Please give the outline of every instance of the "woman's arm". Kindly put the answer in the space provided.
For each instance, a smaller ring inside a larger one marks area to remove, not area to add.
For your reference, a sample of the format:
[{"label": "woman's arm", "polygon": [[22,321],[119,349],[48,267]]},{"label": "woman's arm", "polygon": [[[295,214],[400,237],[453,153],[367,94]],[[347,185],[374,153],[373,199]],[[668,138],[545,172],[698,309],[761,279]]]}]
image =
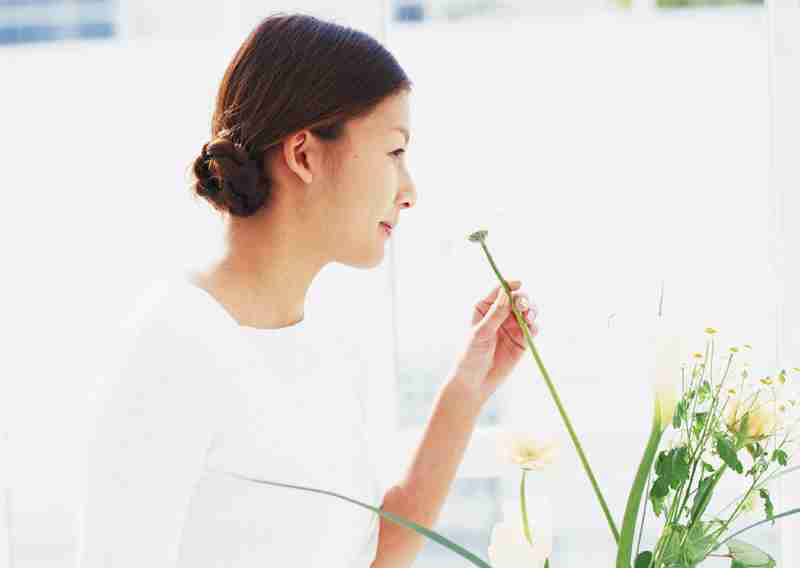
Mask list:
[{"label": "woman's arm", "polygon": [[[414,455],[412,463],[401,482],[391,487],[385,494],[382,508],[429,528],[435,524],[470,439],[483,404],[482,398],[456,372],[444,384],[437,396],[421,442]],[[371,568],[405,568],[411,566],[424,544],[425,537],[416,532],[396,524],[381,517],[377,553]]]},{"label": "woman's arm", "polygon": [[[520,291],[521,281],[515,280],[509,284],[510,293],[499,286],[476,304],[473,310],[471,331],[466,349],[455,365],[437,396],[421,442],[415,453],[413,461],[401,482],[389,490],[384,497],[383,508],[428,528],[433,528],[470,439],[482,406],[508,378],[526,350],[525,337],[510,308],[509,299],[513,298],[519,310],[525,313],[525,319],[532,336],[537,335],[528,295]],[[414,531],[381,518],[377,551],[372,568],[408,568],[422,549],[425,537]]]}]

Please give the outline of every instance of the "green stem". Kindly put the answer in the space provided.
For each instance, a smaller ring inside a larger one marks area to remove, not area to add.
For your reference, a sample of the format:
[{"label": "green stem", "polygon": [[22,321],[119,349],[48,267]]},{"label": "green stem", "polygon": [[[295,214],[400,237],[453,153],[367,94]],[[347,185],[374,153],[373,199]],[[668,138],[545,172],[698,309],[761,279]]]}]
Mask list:
[{"label": "green stem", "polygon": [[648,505],[650,489],[651,487],[650,482],[652,471],[652,467],[648,472],[647,482],[645,491],[644,496],[644,503],[638,535],[636,554],[635,558],[639,556],[644,525]]},{"label": "green stem", "polygon": [[525,482],[527,470],[523,469],[520,487],[520,498],[522,519],[525,537],[531,545],[533,543],[530,531],[526,505],[526,499]]},{"label": "green stem", "polygon": [[661,419],[657,403],[656,406],[651,432],[647,445],[636,474],[635,479],[630,491],[623,521],[621,537],[619,541],[616,563],[616,568],[630,568],[631,564],[632,547],[639,507],[640,507],[643,493],[648,476],[654,462],[663,432],[661,425]]},{"label": "green stem", "polygon": [[752,524],[730,535],[716,545],[710,552],[716,551],[719,547],[740,534],[744,532],[768,522],[773,522],[778,519],[800,513],[800,508],[795,508],[775,515],[767,519],[762,520]]},{"label": "green stem", "polygon": [[526,341],[531,351],[548,389],[555,403],[559,413],[564,423],[581,462],[599,502],[615,541],[619,542],[619,533],[605,499],[602,494],[594,474],[574,429],[548,373],[545,368],[532,339],[526,322],[513,304],[510,288],[502,276],[484,242],[479,241],[497,277],[500,281],[505,291],[509,296],[509,302],[518,324],[525,335]]},{"label": "green stem", "polygon": [[[800,465],[794,466],[784,470],[777,469],[758,483],[759,484],[752,489],[757,490],[770,481],[797,470],[800,469]],[[750,491],[749,489],[745,494],[741,495],[730,502],[718,512],[715,516],[718,517],[725,511],[735,504],[746,498]]]}]

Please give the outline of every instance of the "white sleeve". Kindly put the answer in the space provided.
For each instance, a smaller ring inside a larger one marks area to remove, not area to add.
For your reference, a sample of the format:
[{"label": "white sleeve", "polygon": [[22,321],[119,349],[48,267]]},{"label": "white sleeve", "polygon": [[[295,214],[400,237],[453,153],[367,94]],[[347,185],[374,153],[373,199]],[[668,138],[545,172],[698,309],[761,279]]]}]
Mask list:
[{"label": "white sleeve", "polygon": [[113,377],[88,438],[86,487],[79,519],[77,559],[79,568],[174,568],[177,564],[184,519],[195,486],[203,472],[207,450],[224,407],[222,372],[214,363],[214,358],[197,338],[181,337],[166,325],[156,322],[142,331],[119,371]]}]

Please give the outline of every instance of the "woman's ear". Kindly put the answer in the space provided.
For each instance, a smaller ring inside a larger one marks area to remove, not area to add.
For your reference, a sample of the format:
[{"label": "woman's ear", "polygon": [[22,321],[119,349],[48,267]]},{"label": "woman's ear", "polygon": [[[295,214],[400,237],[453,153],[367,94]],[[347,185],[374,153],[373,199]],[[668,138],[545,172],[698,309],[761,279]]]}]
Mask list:
[{"label": "woman's ear", "polygon": [[311,183],[313,178],[312,167],[319,165],[318,154],[318,141],[309,130],[302,130],[287,138],[282,144],[283,155],[288,168],[306,183]]}]

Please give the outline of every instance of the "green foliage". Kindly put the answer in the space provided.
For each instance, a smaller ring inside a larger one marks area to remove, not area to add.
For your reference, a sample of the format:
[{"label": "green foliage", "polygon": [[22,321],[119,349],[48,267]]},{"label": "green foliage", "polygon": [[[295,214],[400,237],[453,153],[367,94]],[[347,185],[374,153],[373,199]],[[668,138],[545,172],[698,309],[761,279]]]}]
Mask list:
[{"label": "green foliage", "polygon": [[782,466],[786,466],[788,463],[788,456],[786,452],[781,449],[774,449],[771,460],[776,461]]},{"label": "green foliage", "polygon": [[685,544],[682,551],[682,560],[685,566],[695,566],[705,558],[716,543],[715,529],[719,527],[720,521],[713,521],[708,523],[697,522],[689,529]]},{"label": "green foliage", "polygon": [[691,513],[691,518],[695,519],[703,513],[709,501],[717,475],[715,474],[700,480],[693,503]]},{"label": "green foliage", "polygon": [[642,551],[637,557],[635,561],[634,568],[649,568],[651,564],[653,557],[653,553],[650,551]]},{"label": "green foliage", "polygon": [[733,470],[740,474],[743,473],[743,465],[737,456],[737,452],[735,448],[735,444],[725,434],[719,433],[715,433],[716,445],[716,449],[717,453],[724,463]]},{"label": "green foliage", "polygon": [[662,533],[663,545],[659,562],[665,566],[681,566],[681,543],[686,533],[686,527],[679,525],[667,525]]},{"label": "green foliage", "polygon": [[748,444],[745,446],[748,452],[754,460],[758,459],[761,456],[765,454],[765,451],[761,444],[757,442],[753,442]]},{"label": "green foliage", "polygon": [[767,519],[772,519],[773,526],[775,522],[774,518],[774,506],[771,500],[770,495],[768,489],[762,488],[758,490],[760,496],[764,502],[764,508]]},{"label": "green foliage", "polygon": [[690,469],[689,452],[686,446],[670,449],[659,453],[654,468],[657,476],[651,488],[650,497],[654,512],[658,517],[663,510],[666,498],[671,490],[675,490],[689,478]]},{"label": "green foliage", "polygon": [[754,546],[738,540],[732,539],[727,544],[728,548],[733,560],[732,567],[737,566],[743,568],[775,568],[776,564],[775,560],[768,554]]},{"label": "green foliage", "polygon": [[683,481],[689,478],[689,455],[687,446],[682,446],[671,450],[660,452],[656,461],[655,467],[655,471],[659,479],[664,479],[664,481],[670,488],[675,489]]},{"label": "green foliage", "polygon": [[680,429],[681,425],[682,424],[687,421],[688,405],[687,401],[685,399],[681,399],[676,406],[673,416],[673,422],[672,424],[675,429]]},{"label": "green foliage", "polygon": [[[727,542],[732,541],[731,568],[774,568],[774,561],[766,554],[741,542],[733,542],[733,537],[755,525],[723,537],[742,510],[742,501],[747,495],[760,497],[766,517],[761,523],[773,522],[783,516],[800,513],[799,509],[776,515],[769,491],[764,486],[764,477],[771,472],[767,479],[780,475],[776,470],[785,467],[790,459],[781,442],[772,445],[772,435],[758,436],[750,434],[750,413],[744,412],[733,424],[724,412],[728,405],[725,397],[737,395],[742,387],[725,383],[725,379],[713,378],[713,367],[701,363],[694,366],[689,381],[683,382],[683,394],[676,406],[671,425],[679,433],[680,446],[658,452],[653,467],[653,482],[648,496],[656,516],[665,519],[661,534],[653,551],[645,551],[636,558],[632,568],[695,568]],[[721,479],[729,470],[752,478],[747,494],[719,512],[712,519],[704,518]],[[773,389],[788,382],[786,372],[776,373],[777,382],[761,380],[761,384]],[[724,377],[728,376],[731,362],[738,349],[731,348]],[[705,354],[705,362],[714,359],[713,340]],[[737,505],[730,514],[716,518],[732,505]],[[746,367],[741,373],[743,384],[749,377]],[[722,464],[714,466],[712,456],[718,456]],[[749,466],[745,474],[745,460]]]},{"label": "green foliage", "polygon": [[711,384],[706,380],[702,382],[702,383],[698,391],[698,403],[703,403],[711,397]]},{"label": "green foliage", "polygon": [[708,416],[708,412],[696,412],[694,418],[692,426],[692,433],[695,437],[699,437],[703,431],[706,426],[706,421]]}]

